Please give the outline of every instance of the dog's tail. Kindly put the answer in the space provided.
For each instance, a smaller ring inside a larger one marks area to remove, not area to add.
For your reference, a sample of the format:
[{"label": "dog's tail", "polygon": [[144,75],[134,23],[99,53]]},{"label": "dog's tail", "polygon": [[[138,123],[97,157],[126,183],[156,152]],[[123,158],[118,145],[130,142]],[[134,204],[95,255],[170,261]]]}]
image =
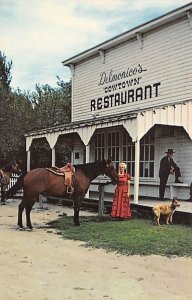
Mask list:
[{"label": "dog's tail", "polygon": [[7,199],[11,198],[16,194],[18,190],[22,189],[24,180],[25,175],[26,177],[27,172],[23,172],[25,173],[21,174],[17,181],[5,194],[5,199]]}]

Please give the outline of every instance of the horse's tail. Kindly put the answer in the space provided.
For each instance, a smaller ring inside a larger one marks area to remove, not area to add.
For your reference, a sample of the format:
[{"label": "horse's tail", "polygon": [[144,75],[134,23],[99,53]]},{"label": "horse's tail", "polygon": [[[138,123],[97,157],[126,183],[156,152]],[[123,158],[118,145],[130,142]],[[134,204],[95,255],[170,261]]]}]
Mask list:
[{"label": "horse's tail", "polygon": [[17,181],[5,194],[5,199],[8,199],[13,197],[17,192],[19,190],[23,187],[24,177],[26,176],[27,172],[25,172],[21,174]]}]

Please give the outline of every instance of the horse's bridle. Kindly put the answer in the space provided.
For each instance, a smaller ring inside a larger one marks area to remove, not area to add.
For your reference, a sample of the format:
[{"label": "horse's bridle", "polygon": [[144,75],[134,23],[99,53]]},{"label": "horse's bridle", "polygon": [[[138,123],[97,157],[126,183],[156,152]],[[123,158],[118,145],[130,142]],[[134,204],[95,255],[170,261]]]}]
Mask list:
[{"label": "horse's bridle", "polygon": [[[115,169],[112,163],[108,163],[107,162],[106,167],[111,175],[112,179],[113,177],[116,182],[117,182],[117,176],[115,170]],[[114,178],[114,175],[116,175],[116,178]],[[112,170],[113,168],[113,172]]]},{"label": "horse's bridle", "polygon": [[21,171],[21,169],[20,169],[18,164],[15,162],[12,164],[12,171],[18,173],[22,172]]}]

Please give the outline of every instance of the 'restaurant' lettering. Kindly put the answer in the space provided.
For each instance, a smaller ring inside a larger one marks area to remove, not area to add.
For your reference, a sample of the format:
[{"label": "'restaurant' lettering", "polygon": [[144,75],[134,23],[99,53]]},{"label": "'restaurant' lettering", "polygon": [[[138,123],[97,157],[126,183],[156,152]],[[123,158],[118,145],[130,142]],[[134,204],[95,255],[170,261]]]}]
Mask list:
[{"label": "'restaurant' lettering", "polygon": [[148,99],[155,97],[158,97],[159,93],[159,87],[162,83],[158,82],[151,85],[148,85],[144,87],[139,87],[136,89],[131,89],[115,93],[94,99],[91,100],[91,111],[93,111],[100,110],[104,108],[114,107],[116,106],[123,105],[131,103]]}]

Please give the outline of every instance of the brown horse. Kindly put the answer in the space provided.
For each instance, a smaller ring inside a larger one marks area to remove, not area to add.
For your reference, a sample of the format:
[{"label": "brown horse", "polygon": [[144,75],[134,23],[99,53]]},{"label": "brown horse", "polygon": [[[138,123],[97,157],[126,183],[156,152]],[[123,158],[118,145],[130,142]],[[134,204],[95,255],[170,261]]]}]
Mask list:
[{"label": "brown horse", "polygon": [[[30,217],[30,213],[33,206],[38,200],[40,194],[48,196],[52,196],[61,197],[67,196],[67,187],[64,183],[64,178],[55,174],[44,168],[38,168],[28,172],[27,175],[21,177],[22,181],[22,185],[17,182],[16,184],[18,190],[23,184],[24,191],[24,195],[23,199],[19,205],[18,210],[18,224],[21,229],[23,227],[22,220],[22,213],[25,208],[26,212],[26,223],[28,228],[32,229]],[[113,165],[110,160],[97,161],[97,162],[78,165],[75,165],[75,172],[73,176],[73,185],[74,191],[71,196],[73,200],[74,208],[74,225],[80,225],[79,220],[79,212],[81,205],[83,199],[91,183],[98,175],[102,174],[106,174],[111,180],[114,185],[117,181],[117,175]]]},{"label": "brown horse", "polygon": [[13,173],[20,174],[21,171],[19,166],[16,161],[13,162],[8,164],[1,169],[0,170],[0,178],[1,196],[1,204],[4,205],[5,203],[5,193],[6,189],[8,186],[10,182],[10,178],[12,174]]}]

